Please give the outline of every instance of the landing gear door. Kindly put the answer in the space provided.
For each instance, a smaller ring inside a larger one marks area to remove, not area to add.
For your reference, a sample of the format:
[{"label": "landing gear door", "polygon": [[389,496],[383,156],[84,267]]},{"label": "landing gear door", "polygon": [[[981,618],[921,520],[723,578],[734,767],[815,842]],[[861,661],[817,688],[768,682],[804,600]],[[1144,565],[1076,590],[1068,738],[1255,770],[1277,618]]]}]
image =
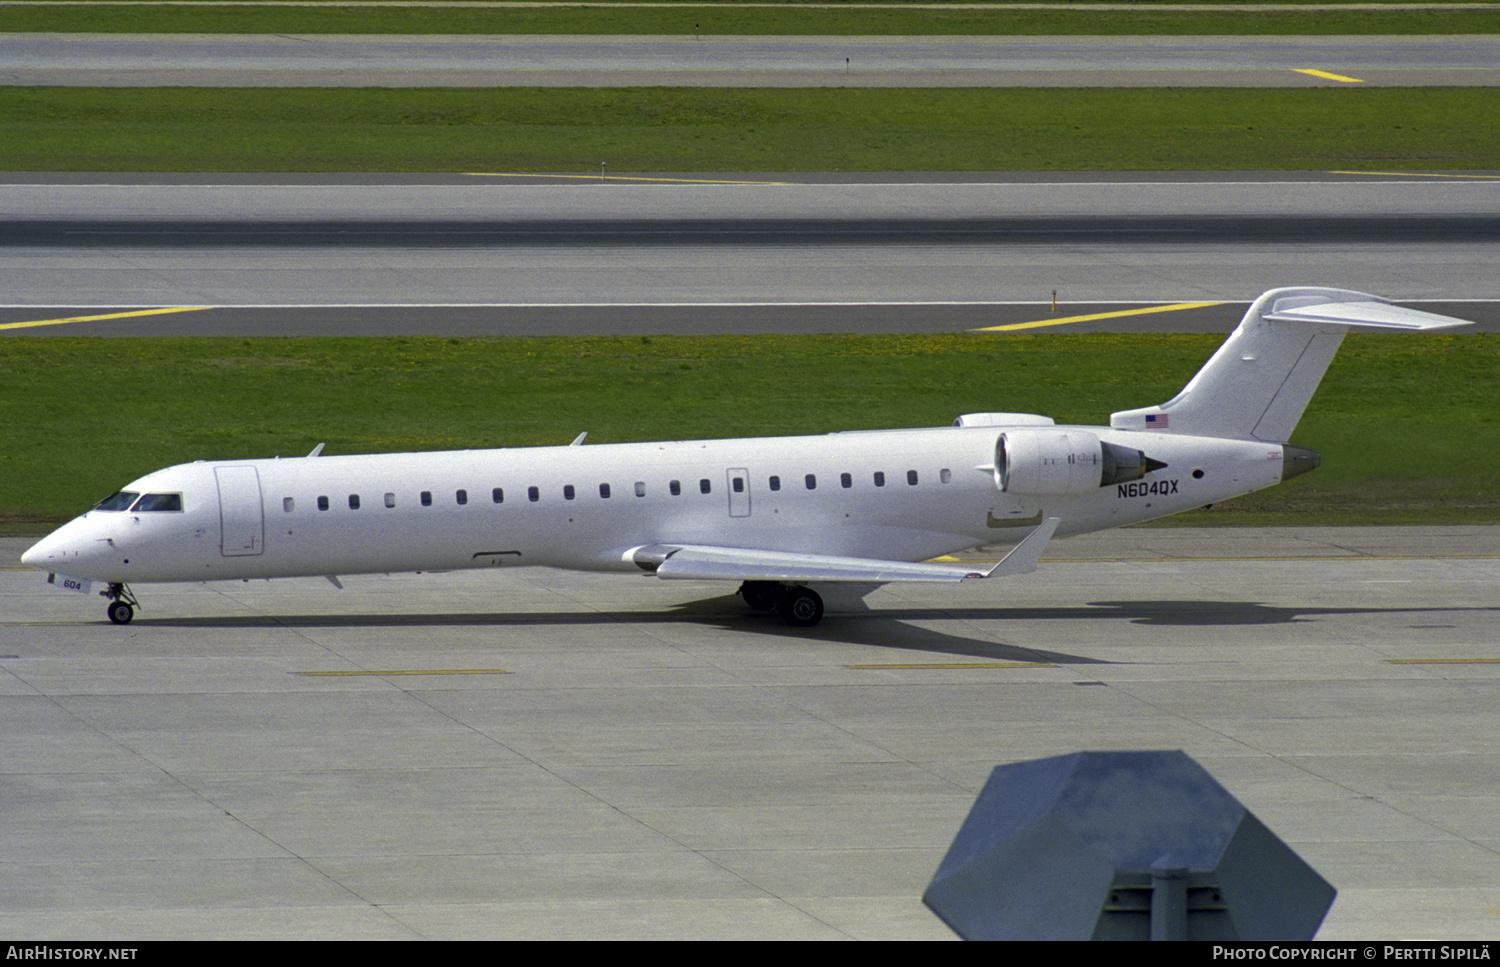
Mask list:
[{"label": "landing gear door", "polygon": [[263,552],[264,534],[264,522],[261,492],[257,469],[252,466],[227,466],[215,468],[219,497],[221,529],[221,555],[226,557],[259,555]]},{"label": "landing gear door", "polygon": [[751,502],[748,473],[746,468],[730,468],[726,470],[728,487],[729,513],[730,517],[747,517],[751,515]]}]

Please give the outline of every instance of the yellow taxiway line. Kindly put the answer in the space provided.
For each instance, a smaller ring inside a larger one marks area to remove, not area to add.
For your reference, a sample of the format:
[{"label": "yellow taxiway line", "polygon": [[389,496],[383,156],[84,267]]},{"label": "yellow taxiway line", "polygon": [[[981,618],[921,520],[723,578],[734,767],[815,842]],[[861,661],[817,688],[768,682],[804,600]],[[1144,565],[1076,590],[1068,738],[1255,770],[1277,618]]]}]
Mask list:
[{"label": "yellow taxiway line", "polygon": [[407,669],[405,670],[345,670],[323,671],[300,671],[292,674],[305,677],[369,677],[445,675],[504,675],[512,673],[502,669]]},{"label": "yellow taxiway line", "polygon": [[932,669],[936,670],[969,669],[1011,669],[1056,667],[1056,663],[1050,662],[985,662],[981,663],[897,663],[875,664],[852,664],[846,667],[855,670],[913,670]]},{"label": "yellow taxiway line", "polygon": [[550,178],[599,182],[641,182],[679,184],[761,185],[778,185],[783,186],[795,184],[790,182],[745,180],[676,178],[612,175],[596,175],[537,173],[509,173],[467,172],[467,176],[478,177],[517,178]]},{"label": "yellow taxiway line", "polygon": [[979,328],[971,331],[979,332],[992,331],[1014,331],[1063,325],[1097,320],[1126,317],[1214,306],[1223,304],[1219,302],[1191,302],[1100,313]]},{"label": "yellow taxiway line", "polygon": [[1500,179],[1500,175],[1491,174],[1432,173],[1336,170],[1331,170],[1329,174],[1409,178],[1424,178],[1492,180]]},{"label": "yellow taxiway line", "polygon": [[1346,83],[1363,83],[1362,79],[1358,79],[1313,69],[1293,69],[1297,72],[1316,77],[1329,80]]},{"label": "yellow taxiway line", "polygon": [[206,310],[211,307],[201,306],[186,306],[184,307],[171,307],[87,316],[81,316],[56,319],[28,321],[0,324],[0,330],[6,330],[127,318]]}]

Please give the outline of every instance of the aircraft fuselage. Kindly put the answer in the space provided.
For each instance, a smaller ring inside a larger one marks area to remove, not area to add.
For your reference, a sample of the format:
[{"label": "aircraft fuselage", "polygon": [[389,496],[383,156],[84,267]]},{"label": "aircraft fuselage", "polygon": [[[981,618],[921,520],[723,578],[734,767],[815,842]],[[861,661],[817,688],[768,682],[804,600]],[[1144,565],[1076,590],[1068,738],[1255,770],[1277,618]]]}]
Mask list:
[{"label": "aircraft fuselage", "polygon": [[1164,466],[1129,482],[1099,486],[1077,494],[1009,494],[1000,490],[992,468],[999,436],[1037,428],[987,426],[835,433],[819,436],[196,462],[159,470],[127,485],[127,493],[181,495],[181,510],[93,510],[74,520],[27,553],[26,563],[93,580],[138,583],[540,565],[574,569],[637,571],[631,549],[664,543],[756,548],[767,551],[918,561],[976,546],[1016,543],[1045,517],[1060,517],[1063,536],[1161,517],[1269,486],[1282,479],[1283,448],[1278,444],[1075,427],[1108,443],[1143,451]]}]

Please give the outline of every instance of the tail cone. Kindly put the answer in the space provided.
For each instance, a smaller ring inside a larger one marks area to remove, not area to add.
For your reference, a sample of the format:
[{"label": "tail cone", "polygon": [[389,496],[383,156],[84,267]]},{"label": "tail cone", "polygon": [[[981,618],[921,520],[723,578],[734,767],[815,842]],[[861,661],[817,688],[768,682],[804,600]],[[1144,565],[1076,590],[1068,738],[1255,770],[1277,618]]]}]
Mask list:
[{"label": "tail cone", "polygon": [[1286,445],[1283,445],[1283,469],[1281,478],[1283,482],[1299,475],[1316,469],[1321,463],[1321,457],[1318,452],[1308,449]]}]

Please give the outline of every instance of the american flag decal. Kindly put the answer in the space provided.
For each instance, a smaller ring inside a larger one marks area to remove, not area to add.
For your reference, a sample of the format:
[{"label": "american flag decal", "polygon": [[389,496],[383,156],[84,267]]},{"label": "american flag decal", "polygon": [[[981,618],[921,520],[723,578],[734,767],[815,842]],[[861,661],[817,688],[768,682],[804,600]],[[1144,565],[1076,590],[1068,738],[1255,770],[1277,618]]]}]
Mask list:
[{"label": "american flag decal", "polygon": [[1169,421],[1167,414],[1147,414],[1145,417],[1145,425],[1147,428],[1160,429],[1164,429],[1168,427]]}]

